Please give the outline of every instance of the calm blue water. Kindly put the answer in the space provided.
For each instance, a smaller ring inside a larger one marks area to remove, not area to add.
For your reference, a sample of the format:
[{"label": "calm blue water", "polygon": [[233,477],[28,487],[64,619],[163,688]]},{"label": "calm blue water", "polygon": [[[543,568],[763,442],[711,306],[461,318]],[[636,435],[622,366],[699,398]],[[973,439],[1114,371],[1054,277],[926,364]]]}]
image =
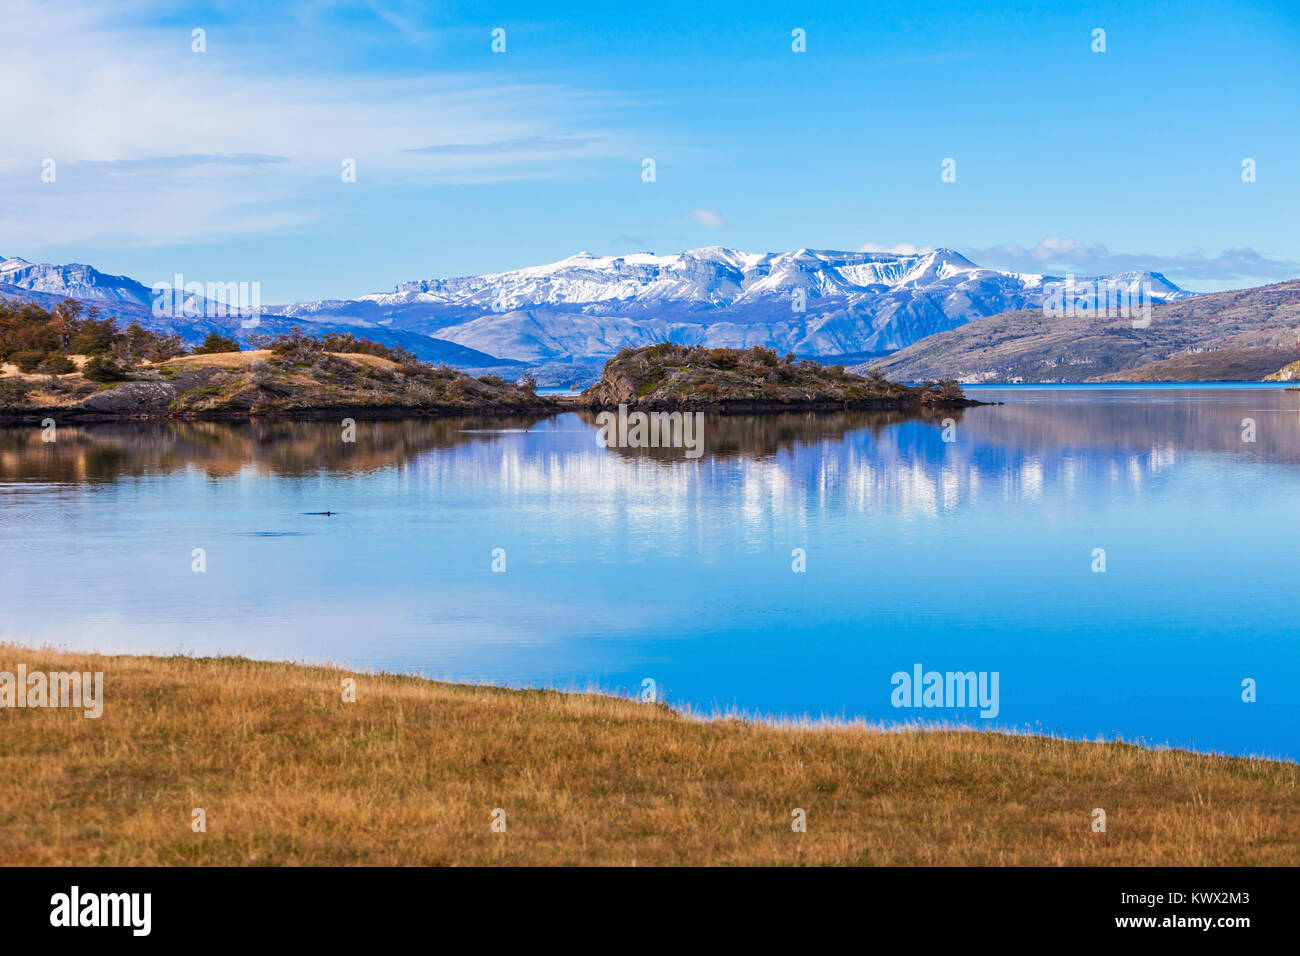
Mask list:
[{"label": "calm blue water", "polygon": [[[860,414],[707,419],[705,457],[599,448],[591,419],[359,423],[356,444],[343,444],[336,424],[122,424],[63,428],[52,445],[35,429],[0,429],[0,638],[107,651],[230,653],[416,672],[438,678],[635,692],[648,677],[671,703],[775,715],[948,720],[1090,737],[1114,735],[1205,750],[1300,757],[1300,672],[1295,580],[1300,510],[1300,393],[1271,389],[978,389],[977,397],[1007,403],[960,412],[950,444],[939,420]],[[920,663],[926,670],[999,672],[1000,714],[990,723],[968,709],[899,710],[891,706],[891,675]],[[1257,703],[1241,701],[1243,678],[1257,681]],[[193,548],[205,549],[206,573],[191,571]],[[791,571],[794,548],[806,550],[806,573]],[[1106,549],[1106,573],[1092,572],[1094,548]],[[492,572],[494,548],[505,549],[506,572]],[[1243,419],[1254,419],[1257,441],[1242,442]]]}]

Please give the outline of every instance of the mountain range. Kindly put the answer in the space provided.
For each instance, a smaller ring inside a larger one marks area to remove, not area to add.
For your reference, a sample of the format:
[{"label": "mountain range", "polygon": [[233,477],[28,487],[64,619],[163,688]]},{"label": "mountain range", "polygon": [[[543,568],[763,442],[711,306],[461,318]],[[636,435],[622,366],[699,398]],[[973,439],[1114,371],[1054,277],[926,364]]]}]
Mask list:
[{"label": "mountain range", "polygon": [[[264,306],[258,328],[243,330],[237,317],[154,315],[152,288],[128,277],[107,275],[85,265],[47,265],[15,258],[0,260],[0,293],[49,305],[69,296],[156,331],[174,332],[195,343],[212,330],[244,339],[250,334],[282,331],[294,325],[318,331],[347,331],[389,344],[401,344],[421,357],[466,368],[595,366],[621,349],[662,342],[738,347],[760,345],[810,358],[845,361],[889,353],[975,320],[1009,311],[1039,308],[1049,288],[1064,277],[987,270],[947,248],[913,254],[800,250],[786,253],[751,253],[710,246],[670,255],[643,253],[614,257],[580,253],[552,264],[478,276],[426,279],[400,283],[393,291],[348,299]],[[1154,302],[1171,302],[1191,295],[1155,272],[1132,272],[1101,278],[1129,284],[1143,282]]]},{"label": "mountain range", "polygon": [[[942,249],[912,255],[801,250],[787,253],[752,253],[710,246],[671,255],[638,254],[613,257],[580,253],[552,264],[489,275],[401,283],[394,291],[353,300],[304,303],[284,307],[284,314],[305,321],[333,321],[423,333],[506,358],[527,362],[606,358],[623,349],[662,342],[743,348],[758,345],[822,359],[893,351],[976,318],[1040,304],[1051,276],[1011,273],[981,268],[954,251]],[[1189,295],[1157,273],[1132,273],[1110,278],[1149,283],[1153,299],[1161,302]]]}]

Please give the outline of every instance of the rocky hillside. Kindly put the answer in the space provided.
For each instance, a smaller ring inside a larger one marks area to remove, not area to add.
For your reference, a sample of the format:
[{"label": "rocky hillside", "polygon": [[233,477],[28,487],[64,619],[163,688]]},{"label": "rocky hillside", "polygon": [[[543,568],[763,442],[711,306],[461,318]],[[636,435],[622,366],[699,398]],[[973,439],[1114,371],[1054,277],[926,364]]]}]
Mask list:
[{"label": "rocky hillside", "polygon": [[1292,347],[1262,347],[1228,348],[1182,353],[1173,357],[1092,379],[1101,382],[1235,382],[1267,380],[1283,364],[1300,361],[1300,344]]},{"label": "rocky hillside", "polygon": [[645,409],[681,408],[743,411],[812,408],[888,408],[918,406],[959,406],[980,404],[966,399],[954,381],[906,387],[877,374],[859,375],[848,373],[842,366],[824,366],[811,361],[797,361],[792,354],[783,358],[771,349],[756,347],[745,350],[664,344],[624,350],[607,362],[601,380],[582,393],[579,400],[589,408],[612,408],[623,405]]},{"label": "rocky hillside", "polygon": [[1263,380],[1268,381],[1278,381],[1287,382],[1300,381],[1300,360],[1291,363],[1272,374],[1265,376]]},{"label": "rocky hillside", "polygon": [[1015,311],[977,320],[957,329],[933,336],[882,360],[855,367],[855,372],[873,368],[896,380],[915,381],[947,377],[964,382],[1056,382],[1106,379],[1142,380],[1161,371],[1150,366],[1184,356],[1199,356],[1184,363],[1182,372],[1196,377],[1182,380],[1228,380],[1241,373],[1240,369],[1282,368],[1300,347],[1300,280],[1293,281],[1250,289],[1203,295],[1153,307],[1148,326],[1137,328],[1131,318],[1051,317],[1039,309]]},{"label": "rocky hillside", "polygon": [[271,415],[314,417],[344,413],[365,416],[433,414],[519,413],[552,409],[552,403],[527,389],[488,375],[478,379],[449,368],[417,363],[400,364],[380,356],[358,353],[334,353],[310,349],[279,352],[268,350],[177,357],[133,368],[128,381],[106,383],[89,380],[81,371],[64,374],[24,374],[10,364],[0,378],[0,418],[30,420],[51,413],[57,420],[137,418],[239,418]]}]

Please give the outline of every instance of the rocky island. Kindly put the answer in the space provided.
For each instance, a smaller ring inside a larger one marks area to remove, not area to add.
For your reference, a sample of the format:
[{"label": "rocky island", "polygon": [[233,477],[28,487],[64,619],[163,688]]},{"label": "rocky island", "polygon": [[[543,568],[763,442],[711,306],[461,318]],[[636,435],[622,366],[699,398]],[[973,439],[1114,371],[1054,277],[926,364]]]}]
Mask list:
[{"label": "rocky island", "polygon": [[606,363],[601,380],[583,392],[577,400],[588,409],[611,409],[621,405],[646,410],[682,409],[738,413],[865,409],[891,410],[895,409],[956,408],[985,404],[966,397],[957,382],[946,380],[911,386],[888,380],[880,372],[870,371],[863,375],[850,373],[841,365],[825,366],[787,354],[784,358],[772,349],[757,346],[744,350],[665,343],[622,351]]},{"label": "rocky island", "polygon": [[215,332],[189,351],[178,336],[151,332],[134,323],[124,330],[92,309],[83,317],[80,304],[69,300],[48,311],[29,303],[0,303],[0,421],[154,419],[331,418],[341,416],[392,418],[444,415],[520,415],[619,407],[745,413],[761,412],[941,409],[983,404],[966,398],[957,382],[947,380],[914,385],[895,383],[874,371],[861,375],[759,347],[740,349],[662,344],[624,350],[606,363],[601,380],[578,396],[540,396],[530,373],[513,384],[493,374],[474,376],[450,366],[425,363],[403,349],[338,332],[312,335],[295,328],[286,333],[251,337],[252,351]]},{"label": "rocky island", "polygon": [[177,336],[153,333],[133,323],[124,330],[93,312],[81,317],[79,304],[67,301],[49,312],[30,304],[0,304],[0,420],[31,421],[49,417],[62,421],[168,418],[240,419],[258,417],[318,418],[345,415],[370,418],[439,415],[546,413],[558,408],[551,400],[537,395],[531,376],[513,384],[491,374],[475,377],[448,366],[425,363],[403,350],[346,334],[309,335],[299,330],[254,338],[255,350],[241,351],[237,342],[214,333],[189,353]]}]

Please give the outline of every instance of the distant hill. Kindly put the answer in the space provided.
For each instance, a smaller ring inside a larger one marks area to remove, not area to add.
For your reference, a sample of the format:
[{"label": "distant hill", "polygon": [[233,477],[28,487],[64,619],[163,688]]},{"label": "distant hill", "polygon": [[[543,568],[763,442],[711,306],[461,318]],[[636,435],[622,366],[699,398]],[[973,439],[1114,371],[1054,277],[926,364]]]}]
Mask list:
[{"label": "distant hill", "polygon": [[1226,348],[1195,352],[1184,352],[1171,358],[1149,363],[1132,369],[1096,377],[1092,381],[1162,382],[1259,381],[1278,372],[1281,367],[1300,361],[1300,344],[1292,347],[1268,347]]},{"label": "distant hill", "polygon": [[934,335],[887,358],[857,366],[854,371],[877,368],[892,380],[907,381],[953,378],[965,383],[1090,381],[1095,380],[1170,380],[1170,373],[1188,376],[1177,380],[1230,380],[1245,376],[1257,380],[1293,361],[1300,346],[1300,279],[1261,287],[1201,295],[1153,307],[1149,326],[1135,329],[1132,319],[1050,316],[1040,309],[1017,310],[974,321],[959,328]]}]

